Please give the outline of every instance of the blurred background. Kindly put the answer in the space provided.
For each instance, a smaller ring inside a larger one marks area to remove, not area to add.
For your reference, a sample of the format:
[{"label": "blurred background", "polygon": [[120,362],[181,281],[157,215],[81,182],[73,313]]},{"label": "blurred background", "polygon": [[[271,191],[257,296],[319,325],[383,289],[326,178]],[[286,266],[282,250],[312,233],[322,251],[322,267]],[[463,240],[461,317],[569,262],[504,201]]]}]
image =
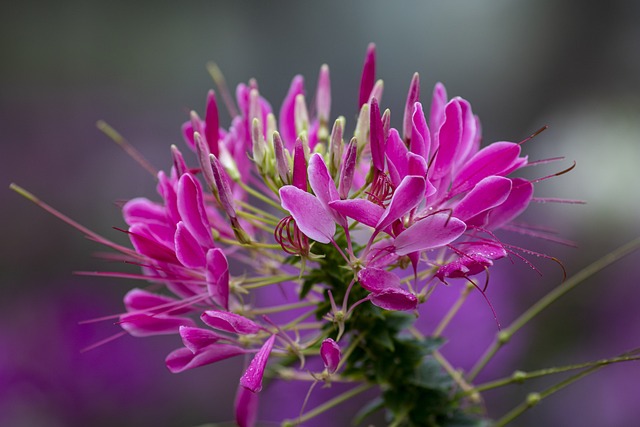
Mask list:
[{"label": "blurred background", "polygon": [[[120,312],[122,295],[136,283],[71,275],[74,270],[111,270],[115,268],[92,256],[101,247],[7,189],[10,182],[18,183],[93,230],[121,242],[127,241],[112,226],[123,226],[117,202],[137,196],[155,197],[155,180],[94,127],[100,118],[114,126],[158,168],[170,167],[170,143],[184,148],[180,128],[192,108],[203,113],[206,91],[213,86],[204,64],[215,59],[231,87],[256,77],[262,94],[278,109],[294,74],[304,74],[311,93],[321,64],[330,64],[333,89],[332,117],[342,113],[353,127],[360,73],[367,44],[374,41],[378,49],[378,76],[386,82],[382,106],[392,108],[392,126],[399,126],[408,84],[414,71],[421,74],[422,101],[428,104],[432,85],[442,80],[451,96],[459,95],[469,100],[482,121],[484,140],[520,141],[546,124],[550,128],[523,146],[531,160],[565,155],[563,162],[527,170],[530,178],[551,174],[578,162],[574,172],[538,184],[536,196],[587,200],[588,205],[535,204],[523,220],[550,227],[578,245],[578,249],[510,235],[510,241],[561,259],[570,275],[640,233],[640,199],[638,171],[640,151],[640,3],[621,0],[605,2],[561,1],[407,1],[392,3],[380,1],[253,1],[135,2],[86,0],[54,2],[21,1],[4,5],[0,20],[0,208],[0,426],[189,426],[232,419],[232,403],[241,366],[234,360],[173,376],[164,367],[164,355],[180,345],[176,337],[137,339],[127,336],[83,354],[80,350],[119,331],[110,321],[82,326],[77,322]],[[640,255],[635,253],[583,284],[521,331],[509,354],[490,366],[487,379],[510,374],[515,368],[527,370],[609,357],[640,346]],[[640,418],[640,364],[629,363],[604,369],[547,400],[520,418],[514,425],[631,426]],[[503,325],[561,281],[562,273],[555,263],[531,256],[542,277],[521,262],[501,261],[488,290]],[[480,354],[497,329],[487,306],[478,298],[471,317],[463,317],[450,330],[461,338],[447,351],[464,368],[464,354]],[[545,380],[487,395],[490,414],[497,417],[522,400],[528,391],[545,389],[552,382]],[[271,419],[284,395],[275,392],[263,402],[263,418]],[[469,327],[482,328],[466,346]]]}]

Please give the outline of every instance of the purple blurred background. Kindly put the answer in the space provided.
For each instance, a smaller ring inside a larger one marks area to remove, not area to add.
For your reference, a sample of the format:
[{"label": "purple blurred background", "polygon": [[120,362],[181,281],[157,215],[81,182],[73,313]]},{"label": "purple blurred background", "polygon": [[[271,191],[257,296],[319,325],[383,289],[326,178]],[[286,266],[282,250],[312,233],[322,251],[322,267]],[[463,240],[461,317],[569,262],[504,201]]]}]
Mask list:
[{"label": "purple blurred background", "polygon": [[[334,115],[339,112],[353,126],[360,68],[368,42],[378,46],[378,75],[386,81],[382,105],[396,112],[391,121],[397,127],[412,72],[420,72],[424,102],[436,81],[444,82],[451,96],[460,95],[469,100],[482,121],[485,140],[521,140],[545,124],[551,128],[524,146],[531,159],[564,155],[565,163],[531,169],[531,177],[551,174],[577,160],[577,170],[537,186],[537,196],[586,199],[587,206],[536,204],[527,215],[529,222],[549,225],[580,245],[579,250],[520,238],[519,243],[562,259],[570,274],[640,233],[637,167],[640,150],[640,3],[623,1],[595,2],[542,0],[516,2],[407,2],[392,4],[380,1],[194,2],[178,6],[170,2],[72,1],[50,3],[26,1],[4,6],[0,19],[0,139],[1,224],[0,269],[0,426],[189,426],[232,419],[231,404],[243,361],[232,361],[173,376],[164,368],[164,355],[180,345],[176,337],[136,339],[127,336],[89,352],[79,350],[120,330],[108,322],[81,326],[79,321],[120,312],[122,294],[136,284],[126,281],[72,276],[74,270],[112,269],[91,255],[102,248],[8,190],[9,182],[16,182],[95,231],[120,241],[127,241],[110,227],[123,225],[116,202],[140,195],[155,197],[154,180],[94,127],[99,118],[111,123],[160,169],[170,165],[169,144],[182,145],[180,127],[191,109],[203,110],[207,90],[213,86],[203,64],[215,59],[232,87],[255,76],[265,97],[278,106],[294,74],[304,73],[310,90],[322,62],[331,65]],[[509,374],[516,368],[528,370],[611,356],[640,345],[640,290],[637,285],[639,255],[635,254],[582,285],[524,329],[514,352],[489,370]],[[521,426],[549,425],[630,426],[639,420],[640,363],[608,367],[542,403],[515,423]],[[501,261],[489,290],[503,324],[558,283],[562,275],[554,263],[537,259],[543,278],[520,262]],[[471,317],[452,326],[458,333],[470,325],[480,329],[473,337],[491,337],[496,328],[487,306],[479,299],[469,302]],[[543,380],[488,396],[495,416],[523,400],[526,391],[542,389],[551,382]],[[473,354],[481,352],[484,344],[472,342]],[[465,352],[464,345],[449,352]]]}]

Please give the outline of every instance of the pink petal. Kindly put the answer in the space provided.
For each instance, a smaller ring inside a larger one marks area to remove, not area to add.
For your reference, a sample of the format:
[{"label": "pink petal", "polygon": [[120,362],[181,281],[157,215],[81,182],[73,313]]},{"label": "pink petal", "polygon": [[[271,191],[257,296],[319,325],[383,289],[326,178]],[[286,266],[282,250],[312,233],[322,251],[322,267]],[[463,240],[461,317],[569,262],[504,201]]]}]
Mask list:
[{"label": "pink petal", "polygon": [[413,294],[406,291],[400,288],[388,288],[376,294],[371,294],[370,299],[373,304],[386,310],[395,310],[402,311],[413,310],[417,308],[418,302],[417,297]]},{"label": "pink petal", "polygon": [[206,255],[206,275],[207,289],[212,299],[221,306],[228,310],[229,290],[229,269],[227,260],[222,250],[215,248],[208,251]]},{"label": "pink petal", "polygon": [[292,185],[306,192],[307,188],[307,172],[306,159],[304,147],[302,140],[299,136],[295,141],[294,152],[293,166],[292,179]]},{"label": "pink petal", "polygon": [[228,312],[213,310],[206,310],[201,316],[201,320],[210,327],[228,332],[244,335],[257,333],[262,329],[259,325],[247,318],[238,314]]},{"label": "pink petal", "polygon": [[219,160],[214,154],[210,154],[209,159],[216,187],[218,191],[218,196],[222,207],[226,214],[231,218],[236,218],[236,213],[233,201],[233,196],[229,184],[228,178],[223,166]]},{"label": "pink petal", "polygon": [[225,344],[213,344],[194,353],[188,348],[180,348],[170,353],[165,359],[165,363],[170,372],[175,373],[179,373],[191,369],[213,363],[239,355],[247,353],[247,350],[233,345]]},{"label": "pink petal", "polygon": [[210,330],[195,327],[181,326],[179,329],[179,333],[185,346],[193,353],[203,350],[206,347],[217,342],[225,337]]},{"label": "pink petal", "polygon": [[404,141],[410,141],[412,138],[413,123],[412,122],[412,116],[414,113],[414,106],[418,101],[419,103],[420,89],[419,77],[418,73],[414,73],[410,85],[405,105],[403,120],[403,137]]},{"label": "pink petal", "polygon": [[395,221],[414,209],[425,197],[426,182],[424,177],[414,176],[406,176],[396,189],[388,206],[384,213],[375,227],[378,231],[386,228]]},{"label": "pink petal", "polygon": [[508,197],[503,203],[492,210],[489,215],[488,226],[492,229],[498,228],[509,222],[518,216],[527,208],[533,197],[534,189],[533,184],[526,180],[521,178],[516,178],[512,180],[512,188]]},{"label": "pink petal", "polygon": [[348,199],[346,200],[342,200],[330,202],[328,205],[343,215],[352,218],[361,223],[374,228],[386,210],[384,208],[365,199]]},{"label": "pink petal", "polygon": [[279,115],[279,129],[286,148],[287,147],[290,151],[292,149],[298,135],[297,135],[295,123],[295,107],[297,95],[304,94],[304,78],[300,75],[298,75],[293,78],[288,92],[281,107]]},{"label": "pink petal", "polygon": [[493,261],[507,256],[506,250],[501,245],[488,242],[482,242],[466,245],[457,259],[440,267],[434,275],[444,282],[444,277],[457,278],[462,278],[477,274],[485,271],[486,267],[493,265]]},{"label": "pink petal", "polygon": [[284,145],[280,136],[279,132],[274,132],[273,137],[274,150],[276,166],[279,176],[284,184],[290,184],[290,174],[289,163],[286,158]]},{"label": "pink petal", "polygon": [[384,171],[385,161],[384,152],[385,154],[383,128],[378,101],[374,98],[373,98],[370,105],[370,133],[369,133],[372,162],[373,166],[379,171]]},{"label": "pink petal", "polygon": [[[405,144],[401,139],[396,129],[392,128],[389,133],[389,136],[387,140],[386,151],[387,163],[393,184],[397,187],[405,176],[408,175],[408,161],[407,156],[409,152]],[[394,172],[390,173],[393,167]]]},{"label": "pink petal", "polygon": [[134,224],[129,228],[128,233],[134,249],[140,254],[155,260],[163,262],[174,263],[178,262],[174,251],[158,241],[149,231],[149,224]]},{"label": "pink petal", "polygon": [[310,185],[314,193],[323,206],[325,210],[331,214],[336,222],[345,228],[347,224],[346,218],[329,206],[329,202],[341,199],[338,192],[321,155],[315,152],[310,159],[308,169],[308,176]]},{"label": "pink petal", "polygon": [[238,389],[235,402],[235,417],[238,427],[254,427],[257,419],[258,409],[258,394],[251,391],[240,385]]},{"label": "pink petal", "polygon": [[400,288],[400,278],[394,273],[378,268],[366,268],[358,271],[358,280],[363,288],[373,293],[379,293],[388,288]]},{"label": "pink petal", "polygon": [[181,220],[177,225],[177,228],[175,234],[175,241],[176,255],[179,261],[186,267],[195,269],[204,267],[205,263],[205,252]]},{"label": "pink petal", "polygon": [[219,117],[218,108],[214,91],[210,90],[208,93],[206,106],[205,119],[205,135],[209,148],[210,153],[212,153],[217,156],[219,155],[219,149],[218,145],[219,141]]},{"label": "pink petal", "polygon": [[188,172],[188,167],[187,169],[186,163],[181,153],[178,148],[172,144],[171,149],[173,160],[173,165],[178,175],[181,175]]},{"label": "pink petal", "polygon": [[192,319],[183,317],[162,315],[150,315],[143,313],[131,313],[122,315],[119,320],[120,326],[132,336],[139,337],[178,333],[180,326],[196,326]]},{"label": "pink petal", "polygon": [[462,110],[458,100],[454,99],[447,104],[445,108],[445,120],[438,132],[438,150],[434,161],[430,171],[430,177],[434,180],[445,178],[450,173],[455,162],[460,143],[462,136]]},{"label": "pink petal", "polygon": [[429,127],[436,132],[434,144],[435,143],[434,147],[432,147],[432,152],[436,150],[438,145],[437,134],[436,130],[439,130],[444,120],[444,113],[448,98],[446,90],[442,83],[438,82],[435,86],[433,91],[431,107],[430,108],[430,114]]},{"label": "pink petal", "polygon": [[275,341],[275,335],[272,335],[264,344],[254,357],[240,380],[240,385],[253,392],[259,392],[262,388],[262,380],[267,362]]},{"label": "pink petal", "polygon": [[175,224],[180,220],[180,215],[177,206],[177,195],[174,186],[174,180],[166,176],[165,172],[161,171],[158,174],[158,191],[164,200],[168,219]]},{"label": "pink petal", "polygon": [[462,235],[466,229],[466,225],[460,220],[445,213],[438,213],[428,216],[418,221],[397,236],[394,241],[395,252],[399,255],[405,255],[412,252],[425,250],[443,246],[453,241]]},{"label": "pink petal", "polygon": [[320,122],[327,123],[330,115],[331,101],[331,90],[329,68],[326,64],[321,67],[318,79],[316,94],[316,101],[317,115]]},{"label": "pink petal", "polygon": [[291,185],[280,187],[279,191],[281,200],[282,207],[290,212],[300,230],[308,237],[321,243],[329,243],[335,233],[335,223],[332,217],[324,208],[321,202],[314,196]]},{"label": "pink petal", "polygon": [[490,176],[481,181],[468,193],[462,198],[454,208],[453,215],[461,220],[466,221],[478,214],[501,204],[507,199],[511,190],[511,180],[500,176]]},{"label": "pink petal", "polygon": [[414,106],[414,110],[411,117],[412,129],[410,144],[410,151],[422,157],[425,161],[429,159],[429,153],[431,142],[431,138],[429,129],[427,125],[421,103],[416,102]]},{"label": "pink petal", "polygon": [[322,342],[320,350],[320,354],[323,361],[325,367],[329,373],[333,373],[337,370],[341,357],[341,351],[339,346],[332,338],[327,338]]},{"label": "pink petal", "polygon": [[135,198],[130,200],[123,206],[122,210],[125,221],[129,226],[139,222],[148,222],[167,223],[167,218],[165,208],[161,205],[144,198]]},{"label": "pink petal", "polygon": [[126,293],[123,302],[128,312],[140,311],[144,311],[155,314],[158,313],[165,313],[169,315],[177,315],[187,313],[191,311],[190,306],[173,309],[171,307],[180,305],[180,301],[176,299],[163,295],[155,294],[141,289],[135,288]]},{"label": "pink petal", "polygon": [[356,166],[357,154],[357,141],[353,138],[347,146],[342,163],[340,171],[340,176],[338,192],[341,199],[345,199],[348,197],[353,181]]},{"label": "pink petal", "polygon": [[360,85],[359,96],[359,102],[358,106],[359,108],[368,101],[375,82],[376,64],[376,59],[375,44],[371,43],[368,47],[363,68]]},{"label": "pink petal", "polygon": [[460,170],[453,181],[451,191],[452,195],[458,194],[472,188],[479,182],[486,177],[494,175],[504,175],[504,171],[510,169],[512,165],[516,162],[520,153],[520,146],[514,143],[508,142],[495,142],[484,148],[475,154]]},{"label": "pink petal", "polygon": [[177,199],[178,210],[185,225],[201,246],[209,248],[214,246],[210,227],[206,215],[203,200],[202,191],[199,183],[188,173],[181,176],[178,184]]}]

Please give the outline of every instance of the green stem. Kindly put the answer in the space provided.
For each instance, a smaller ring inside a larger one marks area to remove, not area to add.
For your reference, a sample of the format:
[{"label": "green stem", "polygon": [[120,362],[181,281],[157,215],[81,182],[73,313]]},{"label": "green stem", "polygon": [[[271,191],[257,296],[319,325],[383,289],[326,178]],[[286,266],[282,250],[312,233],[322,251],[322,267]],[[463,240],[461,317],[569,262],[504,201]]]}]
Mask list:
[{"label": "green stem", "polygon": [[[530,393],[523,402],[510,411],[494,424],[494,427],[502,427],[514,420],[526,411],[539,403],[544,399],[588,375],[597,371],[610,363],[599,363],[605,361],[596,361],[595,365],[564,380],[554,385],[539,393]],[[621,361],[639,360],[639,357],[626,358],[633,354],[638,352],[639,349],[635,349],[620,356]]]},{"label": "green stem", "polygon": [[252,188],[245,184],[242,180],[239,179],[235,181],[248,193],[252,195],[260,200],[281,211],[286,212],[278,203],[261,193]]},{"label": "green stem", "polygon": [[249,312],[249,314],[257,316],[258,315],[268,314],[281,312],[304,307],[314,306],[318,304],[318,301],[303,301],[294,303],[276,306],[272,307],[260,308],[254,309]]},{"label": "green stem", "polygon": [[[297,275],[293,276],[294,275],[288,275],[286,276],[277,276],[271,277],[267,279],[259,278],[261,280],[252,281],[251,283],[241,286],[245,289],[254,289],[267,286],[274,284],[286,282],[295,280],[299,279]],[[252,279],[248,279],[247,282],[248,282]]]},{"label": "green stem", "polygon": [[359,386],[339,395],[332,399],[303,414],[298,418],[294,420],[287,420],[283,421],[282,426],[291,426],[298,425],[309,420],[322,413],[373,387],[373,385],[366,383],[364,383]]},{"label": "green stem", "polygon": [[463,289],[459,297],[441,321],[435,330],[432,335],[435,338],[439,337],[447,326],[457,313],[471,292],[475,287],[471,284],[467,284]]},{"label": "green stem", "polygon": [[630,242],[620,247],[589,265],[570,278],[563,284],[555,288],[528,309],[509,326],[498,333],[494,341],[473,368],[468,376],[468,380],[472,381],[501,347],[505,345],[517,331],[550,305],[571,290],[592,276],[626,256],[640,248],[640,238],[636,238]]},{"label": "green stem", "polygon": [[[510,376],[478,385],[467,391],[461,394],[466,395],[475,392],[480,392],[504,386],[515,383],[521,383],[527,380],[549,375],[575,370],[603,366],[616,363],[631,361],[636,361],[640,360],[640,355],[635,356],[621,356],[578,364],[542,369],[530,372],[516,371]],[[636,350],[629,353],[637,352]]]}]

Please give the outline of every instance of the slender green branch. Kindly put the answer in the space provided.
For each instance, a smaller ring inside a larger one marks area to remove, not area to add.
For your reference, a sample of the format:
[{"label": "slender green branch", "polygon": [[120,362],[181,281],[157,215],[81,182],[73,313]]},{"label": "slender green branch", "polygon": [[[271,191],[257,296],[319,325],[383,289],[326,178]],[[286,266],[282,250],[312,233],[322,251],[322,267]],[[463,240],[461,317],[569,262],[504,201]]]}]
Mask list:
[{"label": "slender green branch", "polygon": [[277,313],[294,309],[318,305],[318,301],[302,301],[300,302],[287,304],[270,307],[253,309],[249,313],[253,315],[261,315],[266,314]]},{"label": "slender green branch", "polygon": [[471,292],[474,288],[473,284],[468,283],[463,289],[459,297],[449,310],[436,328],[432,335],[434,338],[439,337],[447,326],[457,313],[464,303]]},{"label": "slender green branch", "polygon": [[[527,395],[526,399],[506,414],[494,424],[494,427],[502,427],[509,423],[521,415],[529,409],[535,406],[544,399],[588,375],[597,371],[607,365],[616,362],[606,363],[601,363],[606,361],[596,361],[591,367],[571,376],[539,393],[534,392]],[[636,360],[640,359],[640,357],[630,355],[637,353],[639,349],[635,349],[622,355],[618,358],[620,362]]]},{"label": "slender green branch", "polygon": [[550,305],[571,290],[592,276],[626,256],[640,248],[640,238],[636,238],[630,242],[620,247],[594,262],[583,269],[567,280],[561,285],[555,288],[528,309],[509,326],[498,333],[494,341],[469,373],[468,378],[470,381],[474,379],[500,348],[506,344],[517,331]]},{"label": "slender green branch", "polygon": [[278,203],[261,193],[252,188],[245,184],[242,180],[239,179],[235,181],[243,189],[253,196],[275,208],[281,211],[286,212]]},{"label": "slender green branch", "polygon": [[332,399],[303,414],[295,420],[287,420],[283,421],[282,426],[285,427],[298,425],[309,420],[322,413],[373,387],[373,385],[366,383],[364,383],[359,386],[339,395]]},{"label": "slender green branch", "polygon": [[267,278],[261,277],[255,279],[261,279],[259,280],[252,281],[249,279],[245,282],[251,282],[242,286],[242,287],[246,289],[254,289],[267,286],[274,284],[286,282],[295,280],[299,279],[297,275],[284,275],[282,276],[275,276]]},{"label": "slender green branch", "polygon": [[492,381],[478,385],[469,390],[461,394],[465,395],[474,392],[480,392],[516,383],[521,383],[528,380],[569,371],[607,365],[616,363],[640,360],[640,354],[633,356],[620,356],[612,358],[593,361],[578,364],[542,369],[530,372],[518,371],[514,372],[511,376]]}]

